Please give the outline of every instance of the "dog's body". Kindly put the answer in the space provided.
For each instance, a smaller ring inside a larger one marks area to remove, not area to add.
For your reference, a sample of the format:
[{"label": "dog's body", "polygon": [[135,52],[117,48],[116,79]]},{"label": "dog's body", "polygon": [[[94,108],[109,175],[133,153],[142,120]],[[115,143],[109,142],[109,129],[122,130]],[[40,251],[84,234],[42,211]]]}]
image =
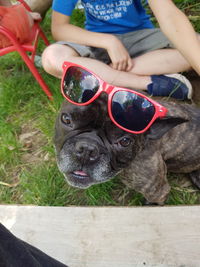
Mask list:
[{"label": "dog's body", "polygon": [[137,135],[128,133],[121,130],[112,123],[107,114],[106,105],[106,100],[102,98],[88,106],[83,107],[77,106],[64,102],[56,122],[55,144],[57,155],[57,160],[60,171],[64,174],[67,181],[73,186],[81,188],[85,188],[95,184],[107,181],[120,172],[123,182],[128,186],[143,194],[147,201],[155,203],[163,204],[166,199],[170,189],[166,176],[167,170],[173,172],[188,173],[195,184],[200,188],[200,110],[191,105],[161,102],[168,110],[167,117],[162,120],[157,120],[146,133]]}]

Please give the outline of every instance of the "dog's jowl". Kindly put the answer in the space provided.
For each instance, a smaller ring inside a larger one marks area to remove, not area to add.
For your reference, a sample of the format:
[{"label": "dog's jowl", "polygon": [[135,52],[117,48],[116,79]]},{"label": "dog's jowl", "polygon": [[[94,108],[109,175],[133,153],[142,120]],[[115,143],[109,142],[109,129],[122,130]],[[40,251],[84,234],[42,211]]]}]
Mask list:
[{"label": "dog's jowl", "polygon": [[167,171],[181,173],[188,173],[194,184],[200,188],[200,110],[192,105],[161,102],[168,110],[167,117],[155,121],[148,131],[142,134],[134,134],[126,132],[120,129],[112,123],[107,114],[106,105],[105,101],[97,101],[87,106],[77,106],[64,101],[56,121],[55,134],[54,140],[56,149],[58,166],[69,184],[75,187],[86,188],[94,184],[106,182],[120,172],[122,180],[127,186],[143,194],[147,201],[160,204],[164,203],[170,190],[166,175]]}]

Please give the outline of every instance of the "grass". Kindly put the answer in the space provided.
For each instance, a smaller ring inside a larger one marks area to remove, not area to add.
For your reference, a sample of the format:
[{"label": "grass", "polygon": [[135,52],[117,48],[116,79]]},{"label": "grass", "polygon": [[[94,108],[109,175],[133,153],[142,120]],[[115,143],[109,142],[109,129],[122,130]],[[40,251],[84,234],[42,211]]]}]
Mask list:
[{"label": "grass", "polygon": [[[142,205],[143,199],[142,195],[127,188],[121,183],[119,176],[106,183],[94,186],[86,190],[81,190],[70,187],[64,180],[63,176],[58,170],[56,163],[52,139],[54,130],[54,123],[57,112],[63,99],[60,93],[60,81],[44,72],[41,67],[39,70],[46,82],[52,90],[54,97],[54,101],[50,102],[44,94],[27,68],[20,58],[21,57],[15,53],[0,57],[0,149],[0,204],[24,204],[56,206],[81,205],[98,206],[104,205],[125,206]],[[200,204],[200,192],[194,188],[183,175],[175,175],[170,174],[169,178],[172,189],[167,204],[171,205],[192,204]],[[182,1],[175,1],[188,15],[192,15],[191,20],[196,30],[200,32],[200,23],[197,17],[200,7],[199,0],[195,1]],[[83,25],[84,17],[82,11],[78,10],[73,13],[72,22],[79,26]],[[50,39],[50,10],[46,16],[42,26]],[[40,43],[39,55],[45,47]]]}]

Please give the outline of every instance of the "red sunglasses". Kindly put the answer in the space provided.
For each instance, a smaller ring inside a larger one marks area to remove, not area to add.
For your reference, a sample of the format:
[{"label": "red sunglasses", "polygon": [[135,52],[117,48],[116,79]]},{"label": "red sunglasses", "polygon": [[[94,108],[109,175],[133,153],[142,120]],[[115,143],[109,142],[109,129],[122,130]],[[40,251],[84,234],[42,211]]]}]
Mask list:
[{"label": "red sunglasses", "polygon": [[167,109],[158,103],[149,98],[144,95],[133,90],[119,87],[108,84],[91,71],[81,66],[74,63],[68,62],[63,62],[63,75],[61,85],[61,91],[64,97],[70,102],[76,105],[82,106],[91,104],[102,92],[108,93],[108,111],[110,118],[114,124],[123,130],[131,133],[138,134],[145,132],[152,124],[157,118],[165,117]]}]

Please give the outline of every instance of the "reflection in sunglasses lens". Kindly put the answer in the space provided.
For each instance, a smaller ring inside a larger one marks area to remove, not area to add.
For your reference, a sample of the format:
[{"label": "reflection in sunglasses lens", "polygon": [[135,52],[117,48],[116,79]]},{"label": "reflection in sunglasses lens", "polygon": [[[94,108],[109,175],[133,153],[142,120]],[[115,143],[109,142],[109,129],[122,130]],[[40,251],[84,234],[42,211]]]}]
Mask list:
[{"label": "reflection in sunglasses lens", "polygon": [[67,69],[63,82],[63,91],[65,96],[69,98],[73,101],[77,103],[85,103],[89,101],[96,93],[98,90],[99,86],[99,82],[94,75],[93,75],[89,72],[79,67],[73,66],[72,66]]},{"label": "reflection in sunglasses lens", "polygon": [[136,131],[140,131],[146,128],[151,121],[155,113],[155,109],[154,105],[145,98],[142,97],[130,92],[122,91],[117,91],[114,95],[112,99],[112,105],[111,109],[114,120],[120,125],[125,128],[129,130]]}]

